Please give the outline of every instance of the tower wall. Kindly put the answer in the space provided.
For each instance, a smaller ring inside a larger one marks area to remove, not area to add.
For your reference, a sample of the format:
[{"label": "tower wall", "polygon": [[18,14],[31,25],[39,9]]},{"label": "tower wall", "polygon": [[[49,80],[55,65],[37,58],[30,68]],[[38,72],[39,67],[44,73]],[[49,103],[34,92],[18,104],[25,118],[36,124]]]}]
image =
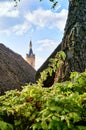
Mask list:
[{"label": "tower wall", "polygon": [[35,56],[32,49],[32,41],[30,41],[29,46],[29,53],[26,54],[26,60],[34,69],[35,67]]},{"label": "tower wall", "polygon": [[29,57],[27,53],[26,55],[26,60],[34,69],[35,67],[35,55],[33,55]]}]

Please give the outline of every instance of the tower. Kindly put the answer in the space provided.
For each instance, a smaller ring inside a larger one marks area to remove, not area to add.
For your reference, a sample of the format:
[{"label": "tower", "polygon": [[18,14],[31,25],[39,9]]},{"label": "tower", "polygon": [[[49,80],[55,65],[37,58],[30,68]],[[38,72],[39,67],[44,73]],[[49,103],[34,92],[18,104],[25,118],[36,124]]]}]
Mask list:
[{"label": "tower", "polygon": [[35,55],[33,54],[32,45],[32,41],[30,41],[29,46],[29,53],[26,54],[26,60],[34,69],[35,67]]}]

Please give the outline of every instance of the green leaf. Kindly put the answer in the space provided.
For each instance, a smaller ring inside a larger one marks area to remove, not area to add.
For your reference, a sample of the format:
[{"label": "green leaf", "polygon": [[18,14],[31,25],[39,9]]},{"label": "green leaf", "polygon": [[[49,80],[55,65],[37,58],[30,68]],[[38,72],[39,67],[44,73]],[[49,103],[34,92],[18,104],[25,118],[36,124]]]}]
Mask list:
[{"label": "green leaf", "polygon": [[41,123],[42,129],[47,130],[48,129],[48,125],[47,125],[46,121],[43,120]]},{"label": "green leaf", "polygon": [[77,72],[72,72],[70,76],[70,78],[71,80],[75,80],[79,75],[79,73]]},{"label": "green leaf", "polygon": [[86,126],[78,126],[78,130],[86,130]]},{"label": "green leaf", "polygon": [[0,130],[13,130],[13,126],[10,124],[3,121],[0,121]]}]

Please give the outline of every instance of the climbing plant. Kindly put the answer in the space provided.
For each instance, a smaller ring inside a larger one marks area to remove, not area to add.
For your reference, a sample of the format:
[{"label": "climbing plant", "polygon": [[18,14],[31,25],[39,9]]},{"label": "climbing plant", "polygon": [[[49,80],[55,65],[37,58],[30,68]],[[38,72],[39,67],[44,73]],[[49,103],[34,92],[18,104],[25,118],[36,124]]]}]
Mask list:
[{"label": "climbing plant", "polygon": [[[49,88],[44,88],[43,89],[42,84],[36,84],[24,86],[22,87],[22,91],[14,90],[7,91],[5,95],[1,96],[0,97],[0,130],[86,130],[86,72],[80,73],[76,72],[72,72],[70,76],[70,81],[60,82],[62,83],[55,83]],[[52,61],[49,67],[53,66],[53,70],[54,68],[53,64],[59,66],[59,62],[65,59],[65,56],[63,52],[56,54],[58,55],[60,60],[55,61],[51,60]],[[49,73],[50,69],[50,67],[48,71]],[[51,71],[50,74],[52,75]],[[43,74],[44,76],[44,71]]]},{"label": "climbing plant", "polygon": [[49,62],[50,62],[48,66],[45,70],[42,70],[44,71],[40,73],[40,77],[37,82],[39,85],[43,86],[43,82],[47,79],[48,76],[52,76],[53,72],[55,73],[57,70],[57,69],[61,68],[60,67],[63,63],[66,57],[65,53],[62,51],[61,51],[57,53],[54,58],[51,58]]}]

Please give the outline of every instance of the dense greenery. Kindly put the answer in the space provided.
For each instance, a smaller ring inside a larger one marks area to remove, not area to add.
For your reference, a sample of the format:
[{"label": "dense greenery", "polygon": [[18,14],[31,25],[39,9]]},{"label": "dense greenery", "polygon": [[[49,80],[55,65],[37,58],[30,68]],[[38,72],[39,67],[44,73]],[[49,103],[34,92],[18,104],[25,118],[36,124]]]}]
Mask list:
[{"label": "dense greenery", "polygon": [[[86,130],[86,125],[85,127],[86,119],[86,72],[81,73],[73,72],[70,77],[70,81],[68,81],[60,83],[55,83],[49,88],[43,88],[40,83],[40,79],[38,84],[29,85],[23,87],[22,91],[14,90],[9,91],[4,95],[0,97],[0,130]],[[65,56],[61,51],[61,55],[59,52],[60,57],[58,58],[64,57],[62,58],[63,60]],[[59,60],[57,60],[57,61],[59,65]],[[58,69],[58,64],[57,67]],[[42,80],[42,75],[41,78]]]},{"label": "dense greenery", "polygon": [[49,61],[49,64],[47,68],[42,72],[41,72],[39,80],[37,81],[38,85],[43,86],[43,82],[49,77],[47,76],[52,76],[53,74],[54,73],[58,70],[56,69],[60,69],[61,65],[65,63],[64,62],[66,58],[66,56],[64,52],[62,51],[61,51],[57,53],[53,59],[52,57]]}]

